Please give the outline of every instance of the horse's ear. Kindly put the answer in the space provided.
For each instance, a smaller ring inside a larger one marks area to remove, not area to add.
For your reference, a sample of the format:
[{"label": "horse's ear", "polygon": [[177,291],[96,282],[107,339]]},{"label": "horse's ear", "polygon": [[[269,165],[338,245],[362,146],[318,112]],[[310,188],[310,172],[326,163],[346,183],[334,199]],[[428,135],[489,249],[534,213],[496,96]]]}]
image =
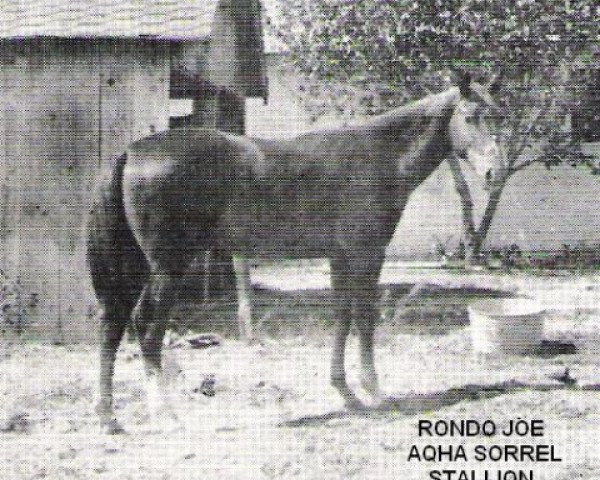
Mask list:
[{"label": "horse's ear", "polygon": [[471,76],[469,72],[459,72],[459,78],[458,85],[460,93],[463,97],[468,98],[471,94]]}]

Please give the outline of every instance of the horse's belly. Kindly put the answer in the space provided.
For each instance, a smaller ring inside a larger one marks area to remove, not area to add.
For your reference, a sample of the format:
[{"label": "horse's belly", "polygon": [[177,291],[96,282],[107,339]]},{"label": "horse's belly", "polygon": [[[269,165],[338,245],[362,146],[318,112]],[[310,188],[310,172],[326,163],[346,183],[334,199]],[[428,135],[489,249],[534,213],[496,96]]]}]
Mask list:
[{"label": "horse's belly", "polygon": [[229,250],[250,256],[274,258],[289,257],[324,257],[329,255],[334,244],[338,212],[335,189],[321,182],[299,179],[295,181],[267,181],[241,185],[234,193],[221,219],[219,243]]},{"label": "horse's belly", "polygon": [[282,217],[273,212],[269,214],[257,215],[253,212],[234,212],[230,211],[223,217],[220,230],[220,238],[218,242],[225,249],[252,257],[275,258],[315,258],[328,256],[335,242],[335,227],[326,216],[293,215]]}]

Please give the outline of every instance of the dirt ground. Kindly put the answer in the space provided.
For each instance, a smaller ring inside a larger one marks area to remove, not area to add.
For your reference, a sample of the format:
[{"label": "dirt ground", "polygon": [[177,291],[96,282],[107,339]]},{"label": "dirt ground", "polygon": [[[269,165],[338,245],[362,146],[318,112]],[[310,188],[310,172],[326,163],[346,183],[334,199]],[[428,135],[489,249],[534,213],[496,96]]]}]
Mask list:
[{"label": "dirt ground", "polygon": [[[254,275],[254,281],[267,290],[260,290],[263,345],[247,346],[228,336],[221,345],[203,349],[167,348],[165,363],[181,425],[167,428],[151,424],[145,403],[146,394],[138,347],[132,343],[124,344],[119,353],[115,385],[117,414],[128,431],[122,436],[101,435],[92,407],[96,390],[97,347],[84,345],[66,346],[3,344],[0,358],[0,478],[97,479],[228,479],[293,478],[428,479],[432,470],[466,470],[470,476],[459,477],[457,473],[437,477],[446,480],[499,480],[519,478],[507,471],[522,472],[536,479],[600,479],[600,393],[577,387],[600,383],[600,315],[591,310],[597,300],[600,284],[594,276],[541,276],[476,273],[465,276],[437,270],[409,270],[390,265],[381,279],[388,284],[382,305],[386,318],[378,330],[376,356],[382,387],[393,399],[365,412],[347,412],[328,381],[331,329],[327,300],[327,268],[313,265],[308,268],[261,267]],[[551,310],[546,321],[545,339],[575,344],[578,352],[570,355],[478,358],[472,353],[465,305],[474,298],[500,292],[536,294]],[[543,436],[418,437],[419,420],[491,420],[501,429],[516,419],[543,421]],[[477,461],[473,453],[476,445],[497,445],[554,445],[556,461]],[[466,449],[467,460],[419,461],[409,457],[413,446],[421,453],[426,445]],[[393,321],[395,301],[416,281],[429,286]],[[185,305],[174,315],[186,317],[186,327],[197,327],[207,309]],[[351,339],[347,363],[353,388],[357,387],[358,360],[356,338]],[[215,396],[204,396],[199,389],[203,380],[212,374],[215,380]],[[513,381],[523,387],[507,393],[482,388]],[[552,377],[565,372],[578,382],[569,390]],[[299,285],[306,289],[304,294],[291,292]],[[205,327],[218,331],[218,324]]]}]

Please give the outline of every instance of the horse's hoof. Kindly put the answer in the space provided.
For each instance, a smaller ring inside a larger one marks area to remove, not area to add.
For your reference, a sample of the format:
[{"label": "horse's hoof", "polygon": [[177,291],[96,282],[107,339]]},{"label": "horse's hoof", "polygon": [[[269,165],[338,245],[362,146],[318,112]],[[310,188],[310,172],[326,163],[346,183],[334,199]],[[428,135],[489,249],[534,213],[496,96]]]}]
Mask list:
[{"label": "horse's hoof", "polygon": [[117,420],[113,418],[113,419],[106,421],[101,424],[102,433],[110,435],[117,435],[126,433],[125,430]]},{"label": "horse's hoof", "polygon": [[345,401],[345,408],[350,411],[359,412],[368,410],[368,407],[360,400],[356,397],[351,397],[353,398],[346,398]]},{"label": "horse's hoof", "polygon": [[376,408],[380,407],[381,405],[385,403],[387,397],[382,392],[378,390],[377,392],[370,392],[370,393],[372,400],[372,406]]},{"label": "horse's hoof", "polygon": [[378,387],[376,384],[370,383],[365,385],[363,382],[363,388],[369,395],[371,397],[373,406],[378,406],[384,401],[386,397]]},{"label": "horse's hoof", "polygon": [[334,377],[331,382],[331,385],[336,389],[343,399],[346,410],[361,410],[366,408],[364,404],[348,386],[345,379],[336,378]]},{"label": "horse's hoof", "polygon": [[342,394],[344,401],[345,408],[350,411],[365,411],[368,407],[349,389]]}]

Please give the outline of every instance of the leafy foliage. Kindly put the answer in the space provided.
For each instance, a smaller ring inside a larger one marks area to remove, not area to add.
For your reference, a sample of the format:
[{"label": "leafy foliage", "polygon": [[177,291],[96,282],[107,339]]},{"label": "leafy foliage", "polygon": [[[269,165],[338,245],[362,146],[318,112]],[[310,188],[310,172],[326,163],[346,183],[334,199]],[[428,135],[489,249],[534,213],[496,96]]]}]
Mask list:
[{"label": "leafy foliage", "polygon": [[458,68],[471,72],[472,77],[486,79],[501,73],[502,81],[496,94],[501,113],[488,120],[503,148],[504,165],[495,178],[483,216],[477,225],[474,220],[471,196],[459,165],[451,163],[455,184],[463,205],[464,239],[471,257],[478,254],[492,222],[502,192],[508,180],[513,174],[535,162],[542,162],[548,167],[565,162],[573,164],[592,161],[581,152],[578,135],[573,135],[570,123],[572,114],[590,104],[600,104],[600,94],[596,70],[600,53],[600,7],[595,0],[435,0],[428,2],[409,0],[283,0],[272,29],[287,48],[289,60],[300,77],[299,93],[307,109],[315,118],[332,111],[345,116],[376,114],[407,101],[447,87],[452,82],[452,71]]},{"label": "leafy foliage", "polygon": [[593,1],[569,0],[536,1],[438,0],[427,2],[403,0],[283,0],[273,30],[288,49],[289,59],[303,79],[301,91],[308,108],[317,115],[330,111],[373,114],[445,86],[451,81],[447,67],[460,67],[486,74],[504,69],[510,78],[521,78],[533,71],[544,79],[542,83],[549,87],[555,82],[550,82],[562,60],[589,50],[590,42],[598,40],[599,8]]}]

